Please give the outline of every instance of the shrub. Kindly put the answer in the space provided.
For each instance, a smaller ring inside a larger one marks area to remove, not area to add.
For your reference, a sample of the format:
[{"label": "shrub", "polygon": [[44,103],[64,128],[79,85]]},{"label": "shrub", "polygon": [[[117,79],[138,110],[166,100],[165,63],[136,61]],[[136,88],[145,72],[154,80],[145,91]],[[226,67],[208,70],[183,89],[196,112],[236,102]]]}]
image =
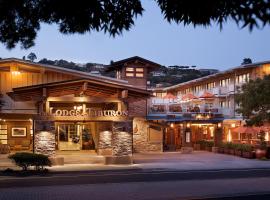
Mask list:
[{"label": "shrub", "polygon": [[18,166],[22,168],[22,170],[23,170],[27,171],[30,166],[34,166],[36,170],[43,170],[44,168],[44,166],[51,166],[51,162],[48,157],[48,156],[41,154],[37,154],[25,152],[20,152],[9,156],[9,160],[10,159]]},{"label": "shrub", "polygon": [[213,147],[214,145],[214,141],[206,141],[206,146],[209,147]]},{"label": "shrub", "polygon": [[254,149],[253,148],[251,145],[247,144],[242,144],[242,149],[240,149],[244,152],[250,152]]}]

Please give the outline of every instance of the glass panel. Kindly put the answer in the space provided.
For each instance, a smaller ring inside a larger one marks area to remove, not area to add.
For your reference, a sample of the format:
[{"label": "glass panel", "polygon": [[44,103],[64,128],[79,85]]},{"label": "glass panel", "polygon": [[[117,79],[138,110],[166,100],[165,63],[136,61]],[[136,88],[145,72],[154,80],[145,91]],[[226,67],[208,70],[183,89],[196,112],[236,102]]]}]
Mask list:
[{"label": "glass panel", "polygon": [[82,125],[82,149],[85,150],[94,150],[95,148],[94,133],[92,128],[91,130],[91,126],[86,125]]},{"label": "glass panel", "polygon": [[68,125],[60,125],[58,126],[59,136],[59,141],[66,141],[67,143],[68,139]]},{"label": "glass panel", "polygon": [[132,67],[127,67],[126,70],[128,72],[133,72],[134,70],[134,68]]},{"label": "glass panel", "polygon": [[126,77],[134,77],[134,73],[126,73]]},{"label": "glass panel", "polygon": [[136,68],[136,72],[143,72],[145,70],[142,68]]},{"label": "glass panel", "polygon": [[136,77],[143,77],[143,73],[136,73]]}]

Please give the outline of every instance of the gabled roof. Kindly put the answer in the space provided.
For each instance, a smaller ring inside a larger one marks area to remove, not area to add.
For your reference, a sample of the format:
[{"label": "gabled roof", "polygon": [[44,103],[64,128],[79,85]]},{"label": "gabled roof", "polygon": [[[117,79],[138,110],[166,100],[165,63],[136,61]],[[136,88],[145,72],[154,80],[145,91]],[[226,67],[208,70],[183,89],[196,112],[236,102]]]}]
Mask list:
[{"label": "gabled roof", "polygon": [[[258,62],[244,65],[236,66],[238,67],[233,67],[223,71],[221,71],[217,73],[206,76],[181,83],[171,86],[163,88],[163,91],[172,90],[170,89],[175,89],[188,84],[195,83],[206,80],[211,78],[215,78],[220,76],[223,75],[236,72],[237,71],[246,69],[253,68],[261,66],[265,64],[270,64],[270,61],[264,61],[262,62]],[[157,90],[161,90],[159,89],[157,88]]]},{"label": "gabled roof", "polygon": [[52,65],[38,63],[20,59],[14,58],[8,58],[4,59],[0,59],[0,64],[5,63],[15,62],[19,64],[22,64],[34,67],[40,67],[45,69],[45,70],[58,72],[61,73],[68,74],[74,76],[78,76],[78,78],[84,78],[101,82],[111,83],[126,86],[131,86],[128,82],[124,80],[120,80],[115,78],[112,78],[100,75],[97,75],[89,73],[71,69],[66,68]]},{"label": "gabled roof", "polygon": [[126,63],[135,62],[139,62],[145,64],[147,67],[152,68],[156,68],[162,66],[159,64],[154,62],[138,56],[135,56],[128,58],[114,62],[109,66],[111,67],[108,67],[108,71],[112,71],[123,67]]},{"label": "gabled roof", "polygon": [[100,97],[104,98],[117,97],[122,91],[127,90],[128,92],[128,97],[134,98],[135,97],[143,98],[151,96],[151,92],[146,90],[127,86],[121,86],[116,84],[108,83],[103,83],[96,81],[88,79],[79,79],[75,80],[69,80],[57,82],[48,83],[22,87],[13,88],[13,92],[8,92],[7,95],[11,97],[15,101],[24,101],[39,100],[44,94],[43,88],[46,90],[46,96],[51,97],[56,97],[74,94],[73,95],[77,96],[84,95],[92,98],[95,97]]}]

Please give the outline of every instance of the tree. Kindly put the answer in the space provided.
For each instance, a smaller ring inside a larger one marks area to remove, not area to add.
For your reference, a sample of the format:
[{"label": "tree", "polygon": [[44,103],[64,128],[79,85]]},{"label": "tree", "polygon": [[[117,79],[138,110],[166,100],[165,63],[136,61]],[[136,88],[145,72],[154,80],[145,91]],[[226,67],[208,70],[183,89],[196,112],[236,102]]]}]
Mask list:
[{"label": "tree", "polygon": [[35,53],[32,52],[26,57],[33,62],[36,58],[37,60],[37,57]]},{"label": "tree", "polygon": [[240,106],[237,110],[237,112],[241,113],[247,123],[247,125],[261,125],[265,123],[269,123],[270,121],[270,75],[266,76],[262,79],[251,80],[247,83],[242,86],[241,91],[237,94],[236,95],[236,101],[239,105]]},{"label": "tree", "polygon": [[[24,49],[32,47],[41,23],[48,24],[58,24],[60,32],[65,34],[84,33],[94,31],[102,31],[107,32],[113,36],[120,34],[125,30],[129,30],[134,23],[134,17],[141,15],[144,10],[141,4],[141,0],[93,0],[89,1],[83,0],[70,1],[60,0],[10,0],[8,1],[0,1],[0,42],[6,45],[9,49],[14,48],[19,42]],[[233,20],[239,25],[243,27],[248,26],[251,30],[255,27],[270,25],[270,0],[250,0],[246,1],[240,0],[229,1],[221,0],[206,0],[202,1],[192,0],[155,0],[163,13],[165,19],[169,22],[183,23],[185,25],[191,24],[195,26],[200,25],[205,26],[209,26],[217,22],[221,27],[229,19]]]},{"label": "tree", "polygon": [[241,65],[250,64],[252,63],[252,59],[250,58],[244,58],[242,63],[241,64]]}]

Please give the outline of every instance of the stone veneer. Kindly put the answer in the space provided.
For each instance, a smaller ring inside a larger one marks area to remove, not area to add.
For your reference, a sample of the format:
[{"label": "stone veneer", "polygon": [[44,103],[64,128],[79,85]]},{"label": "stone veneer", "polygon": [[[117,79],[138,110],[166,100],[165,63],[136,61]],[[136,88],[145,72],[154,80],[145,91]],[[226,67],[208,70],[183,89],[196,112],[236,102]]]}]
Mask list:
[{"label": "stone veneer", "polygon": [[132,153],[132,123],[131,121],[127,121],[125,122],[114,122],[113,124],[112,131],[113,129],[112,136],[112,155],[115,156],[122,156],[131,155]]},{"label": "stone veneer", "polygon": [[45,131],[35,132],[35,153],[38,153],[43,154],[49,156],[54,156],[55,154],[55,134],[53,132]]},{"label": "stone veneer", "polygon": [[35,122],[34,147],[35,147],[35,153],[38,153],[50,156],[54,156],[55,154],[55,132],[54,123],[53,121],[37,120]]},{"label": "stone veneer", "polygon": [[163,150],[163,141],[157,142],[150,142],[149,140],[148,131],[149,125],[145,119],[143,118],[134,118],[133,123],[133,150],[135,153],[138,152],[162,152]]},{"label": "stone veneer", "polygon": [[99,133],[98,152],[99,154],[109,156],[109,155],[114,156],[124,156],[132,154],[132,122],[130,121],[127,121],[123,122],[116,122],[108,123],[103,122],[99,128]]}]

